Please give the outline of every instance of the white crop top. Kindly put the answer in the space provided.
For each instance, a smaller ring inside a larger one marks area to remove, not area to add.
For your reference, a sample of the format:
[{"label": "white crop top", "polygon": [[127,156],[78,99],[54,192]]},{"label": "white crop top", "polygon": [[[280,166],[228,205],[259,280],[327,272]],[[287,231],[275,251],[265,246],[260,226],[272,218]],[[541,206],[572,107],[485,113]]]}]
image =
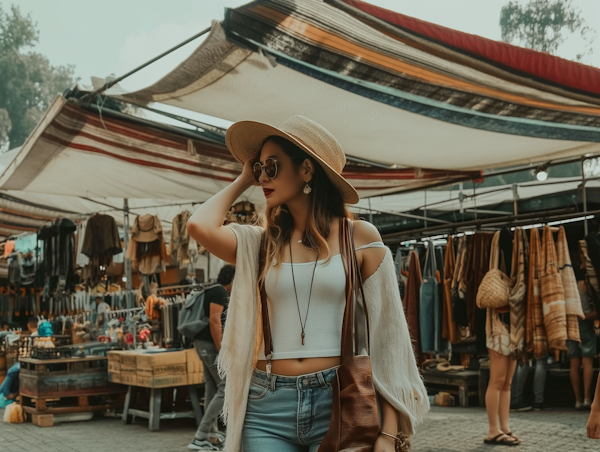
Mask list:
[{"label": "white crop top", "polygon": [[[300,321],[293,283],[290,263],[281,263],[279,270],[270,267],[265,278],[265,286],[273,344],[273,360],[284,359],[327,357],[336,357],[341,355],[341,332],[346,299],[345,292],[346,279],[341,254],[332,257],[327,264],[325,259],[318,261],[315,269],[311,300],[305,330],[305,345],[302,345]],[[304,323],[307,310],[312,275],[315,262],[294,263],[294,273],[301,316]],[[382,242],[373,242],[356,249],[359,250],[373,247],[380,248],[386,247]],[[266,360],[263,342],[258,358],[260,360]]]}]

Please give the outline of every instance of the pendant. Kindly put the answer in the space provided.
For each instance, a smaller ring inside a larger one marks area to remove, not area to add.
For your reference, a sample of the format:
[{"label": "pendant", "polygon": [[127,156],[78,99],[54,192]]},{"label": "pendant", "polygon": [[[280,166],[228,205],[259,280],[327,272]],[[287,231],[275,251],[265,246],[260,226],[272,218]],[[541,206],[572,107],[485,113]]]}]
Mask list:
[{"label": "pendant", "polygon": [[301,239],[297,241],[299,242],[298,243],[302,244],[300,243],[302,243],[302,239]]},{"label": "pendant", "polygon": [[301,333],[302,345],[305,345],[305,333],[303,332]]}]

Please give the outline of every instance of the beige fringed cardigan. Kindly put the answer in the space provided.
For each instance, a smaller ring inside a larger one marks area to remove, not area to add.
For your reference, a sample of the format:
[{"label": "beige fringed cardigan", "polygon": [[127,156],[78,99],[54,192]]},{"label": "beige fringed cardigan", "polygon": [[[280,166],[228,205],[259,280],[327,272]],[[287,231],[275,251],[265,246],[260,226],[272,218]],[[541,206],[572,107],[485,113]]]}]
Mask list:
[{"label": "beige fringed cardigan", "polygon": [[[387,249],[385,258],[376,272],[364,282],[364,288],[370,323],[371,359],[375,386],[379,394],[401,413],[400,427],[404,433],[411,435],[429,409],[429,402],[426,390],[417,367],[409,333],[399,293],[392,253]],[[229,224],[237,239],[236,274],[233,284],[225,331],[218,363],[220,373],[227,378],[224,406],[224,418],[227,424],[227,437],[225,448],[227,452],[241,451],[241,440],[251,376],[256,363],[259,349],[262,344],[262,330],[258,292],[259,249],[263,229],[256,226]]]}]

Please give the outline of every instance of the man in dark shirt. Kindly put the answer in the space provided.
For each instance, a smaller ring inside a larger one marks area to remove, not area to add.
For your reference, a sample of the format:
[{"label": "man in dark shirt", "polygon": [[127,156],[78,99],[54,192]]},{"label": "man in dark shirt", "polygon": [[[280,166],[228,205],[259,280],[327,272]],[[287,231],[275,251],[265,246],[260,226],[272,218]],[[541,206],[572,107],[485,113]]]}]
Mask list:
[{"label": "man in dark shirt", "polygon": [[192,450],[204,450],[215,451],[222,450],[225,438],[223,434],[218,431],[218,419],[223,407],[225,384],[225,380],[220,378],[217,369],[217,360],[221,345],[223,328],[222,323],[222,318],[228,306],[228,297],[231,290],[235,269],[234,265],[225,265],[221,270],[217,279],[217,285],[206,290],[204,301],[204,313],[209,319],[209,328],[205,328],[194,340],[194,346],[203,364],[205,388],[205,408],[204,415],[193,440],[187,447]]}]

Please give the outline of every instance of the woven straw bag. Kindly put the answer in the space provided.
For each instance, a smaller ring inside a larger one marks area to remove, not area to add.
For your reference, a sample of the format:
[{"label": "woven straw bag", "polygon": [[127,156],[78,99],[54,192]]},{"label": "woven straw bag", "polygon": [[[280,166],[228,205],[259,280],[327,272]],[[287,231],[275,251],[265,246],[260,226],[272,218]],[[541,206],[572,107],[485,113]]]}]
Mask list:
[{"label": "woven straw bag", "polygon": [[499,259],[500,255],[499,242],[500,233],[499,231],[494,234],[491,246],[490,259],[490,268],[483,278],[477,292],[476,303],[479,308],[491,308],[498,309],[509,305],[509,297],[511,286],[511,280],[504,272],[499,269]]}]

